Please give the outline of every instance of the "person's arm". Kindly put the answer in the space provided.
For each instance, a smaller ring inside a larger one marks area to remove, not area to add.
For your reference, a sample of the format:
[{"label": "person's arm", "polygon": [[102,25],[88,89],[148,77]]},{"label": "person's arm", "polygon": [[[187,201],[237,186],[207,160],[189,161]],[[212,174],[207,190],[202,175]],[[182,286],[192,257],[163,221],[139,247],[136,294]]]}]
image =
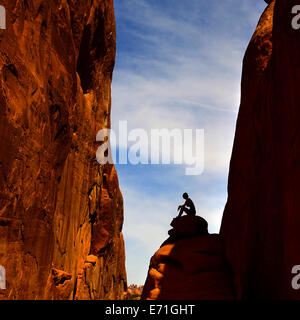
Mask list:
[{"label": "person's arm", "polygon": [[[182,205],[178,207],[178,211],[186,207],[187,201],[184,201],[186,202]],[[183,210],[179,213],[178,218],[180,218],[181,217],[184,211]]]},{"label": "person's arm", "polygon": [[178,208],[178,212],[182,207],[186,207],[187,201],[182,205],[181,204]]}]

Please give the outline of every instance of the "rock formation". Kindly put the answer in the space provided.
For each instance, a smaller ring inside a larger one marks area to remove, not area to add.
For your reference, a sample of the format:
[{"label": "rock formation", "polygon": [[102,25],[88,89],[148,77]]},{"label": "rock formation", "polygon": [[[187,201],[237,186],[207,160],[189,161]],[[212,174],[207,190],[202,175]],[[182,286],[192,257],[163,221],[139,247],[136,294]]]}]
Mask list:
[{"label": "rock formation", "polygon": [[78,0],[48,1],[6,0],[1,2],[6,8],[7,20],[7,29],[0,31],[0,238],[0,264],[6,267],[7,290],[0,290],[0,299],[121,299],[126,288],[126,281],[124,247],[122,235],[123,213],[122,196],[119,189],[116,170],[113,165],[99,166],[96,160],[96,151],[99,146],[96,142],[96,135],[99,130],[110,126],[110,109],[111,105],[110,88],[115,58],[115,26],[113,0]]},{"label": "rock formation", "polygon": [[258,24],[257,28],[251,40],[244,59],[241,102],[230,169],[228,192],[228,199],[223,218],[221,233],[225,240],[227,257],[233,269],[235,278],[235,287],[238,297],[244,299],[300,299],[300,291],[292,290],[292,267],[300,264],[300,231],[300,199],[299,195],[300,185],[300,138],[299,134],[300,112],[299,87],[300,81],[300,31],[292,28],[292,7],[300,3],[295,0],[270,1]]},{"label": "rock formation", "polygon": [[213,234],[208,234],[207,227],[207,222],[202,218],[195,216],[184,216],[172,222],[173,229],[169,231],[170,237],[154,255],[151,259],[148,276],[142,294],[142,299],[157,300],[190,300],[213,300],[234,299],[231,281],[232,276],[225,260],[225,253],[223,241],[219,235]]},{"label": "rock formation", "polygon": [[129,286],[128,287],[127,292],[125,294],[125,300],[140,300],[141,298],[142,292],[143,290],[143,286],[131,285]]}]

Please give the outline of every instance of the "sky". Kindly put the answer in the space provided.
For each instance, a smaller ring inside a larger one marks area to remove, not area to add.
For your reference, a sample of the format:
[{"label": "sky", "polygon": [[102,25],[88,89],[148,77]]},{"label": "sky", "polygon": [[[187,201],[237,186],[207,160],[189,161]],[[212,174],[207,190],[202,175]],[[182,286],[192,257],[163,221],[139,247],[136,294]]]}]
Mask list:
[{"label": "sky", "polygon": [[[119,121],[128,121],[128,130],[140,128],[150,134],[151,129],[204,129],[204,169],[202,175],[192,176],[185,175],[186,164],[178,165],[126,165],[116,164],[120,186],[124,200],[124,233],[128,284],[144,284],[147,274],[151,257],[159,248],[162,242],[167,239],[171,221],[177,214],[177,206],[183,203],[182,193],[187,192],[195,203],[197,214],[208,220],[210,233],[218,233],[227,196],[227,179],[240,97],[240,85],[243,59],[244,53],[266,4],[263,0],[188,0],[115,0],[115,11],[117,27],[117,54],[112,86],[112,129],[118,134]],[[126,147],[119,142],[120,149]]]}]

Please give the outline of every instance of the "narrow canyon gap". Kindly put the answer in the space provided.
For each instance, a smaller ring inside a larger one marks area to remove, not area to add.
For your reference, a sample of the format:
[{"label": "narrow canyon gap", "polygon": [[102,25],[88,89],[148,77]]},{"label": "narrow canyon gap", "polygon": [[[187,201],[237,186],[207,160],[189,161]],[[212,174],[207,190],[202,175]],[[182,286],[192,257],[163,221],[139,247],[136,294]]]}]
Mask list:
[{"label": "narrow canyon gap", "polygon": [[[261,17],[244,57],[241,90],[241,100],[231,161],[228,186],[228,199],[222,221],[220,235],[198,235],[191,238],[191,231],[169,240],[154,254],[151,260],[142,298],[155,300],[183,298],[198,299],[243,299],[247,300],[272,299],[300,299],[300,291],[292,288],[292,268],[300,263],[300,137],[299,133],[300,117],[299,85],[300,81],[300,31],[292,28],[292,8],[300,2],[296,0],[267,0],[268,5]],[[212,240],[219,245],[213,245]]]}]

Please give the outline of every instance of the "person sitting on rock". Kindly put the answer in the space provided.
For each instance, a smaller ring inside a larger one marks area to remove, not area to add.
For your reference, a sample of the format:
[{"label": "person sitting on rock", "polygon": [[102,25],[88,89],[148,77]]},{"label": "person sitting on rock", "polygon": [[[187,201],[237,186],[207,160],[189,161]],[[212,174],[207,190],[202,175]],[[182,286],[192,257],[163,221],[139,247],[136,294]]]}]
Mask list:
[{"label": "person sitting on rock", "polygon": [[188,215],[192,215],[194,216],[196,215],[196,211],[195,206],[193,202],[189,197],[187,193],[184,193],[182,197],[185,199],[185,203],[182,205],[178,207],[178,211],[180,210],[179,214],[177,218],[180,218],[184,212]]}]

